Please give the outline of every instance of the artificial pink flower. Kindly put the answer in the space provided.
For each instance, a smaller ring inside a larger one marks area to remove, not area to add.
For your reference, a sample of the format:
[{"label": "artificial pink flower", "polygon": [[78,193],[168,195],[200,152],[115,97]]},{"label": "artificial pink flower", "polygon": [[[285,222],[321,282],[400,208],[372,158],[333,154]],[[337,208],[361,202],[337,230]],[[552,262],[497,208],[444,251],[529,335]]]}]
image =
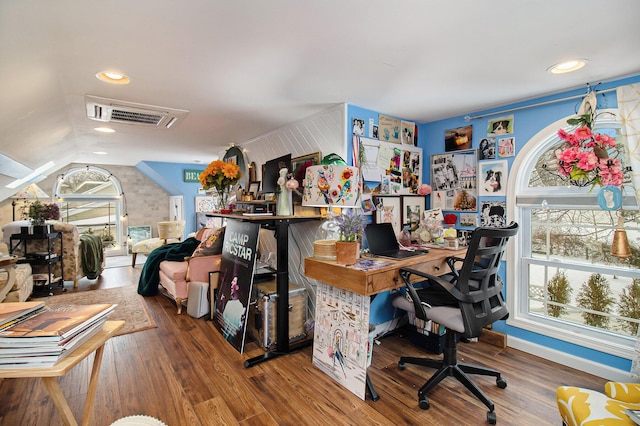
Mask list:
[{"label": "artificial pink flower", "polygon": [[590,171],[595,169],[599,164],[599,158],[591,151],[584,151],[579,153],[578,157],[578,161],[576,165],[578,168],[584,171]]},{"label": "artificial pink flower", "polygon": [[424,196],[429,195],[432,191],[432,189],[430,185],[426,184],[421,184],[418,189],[417,193],[420,195]]},{"label": "artificial pink flower", "polygon": [[575,136],[578,140],[583,141],[587,140],[592,138],[593,135],[591,131],[588,127],[584,126],[576,129],[574,133]]},{"label": "artificial pink flower", "polygon": [[605,134],[595,134],[594,137],[595,142],[599,145],[605,147],[615,147],[616,143],[616,139],[609,136]]}]

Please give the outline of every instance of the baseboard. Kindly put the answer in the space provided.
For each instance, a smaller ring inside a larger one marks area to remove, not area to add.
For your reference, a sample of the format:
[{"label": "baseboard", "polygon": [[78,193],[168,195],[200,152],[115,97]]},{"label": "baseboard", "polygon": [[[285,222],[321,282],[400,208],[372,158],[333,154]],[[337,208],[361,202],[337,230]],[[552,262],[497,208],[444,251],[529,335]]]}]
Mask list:
[{"label": "baseboard", "polygon": [[521,339],[509,335],[508,342],[508,346],[522,351],[554,362],[572,368],[612,381],[631,382],[637,382],[639,379],[632,378],[629,371],[625,371],[601,364],[563,352],[552,349]]}]

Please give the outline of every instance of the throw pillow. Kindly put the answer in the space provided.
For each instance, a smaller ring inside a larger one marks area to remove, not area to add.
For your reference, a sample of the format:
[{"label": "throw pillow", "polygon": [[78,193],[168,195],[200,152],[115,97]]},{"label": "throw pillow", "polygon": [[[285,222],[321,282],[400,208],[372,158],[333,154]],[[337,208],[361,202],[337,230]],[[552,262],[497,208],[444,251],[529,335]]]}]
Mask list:
[{"label": "throw pillow", "polygon": [[207,235],[206,234],[201,242],[194,252],[192,257],[203,256],[217,255],[222,253],[222,248],[224,237],[225,227],[217,229]]}]

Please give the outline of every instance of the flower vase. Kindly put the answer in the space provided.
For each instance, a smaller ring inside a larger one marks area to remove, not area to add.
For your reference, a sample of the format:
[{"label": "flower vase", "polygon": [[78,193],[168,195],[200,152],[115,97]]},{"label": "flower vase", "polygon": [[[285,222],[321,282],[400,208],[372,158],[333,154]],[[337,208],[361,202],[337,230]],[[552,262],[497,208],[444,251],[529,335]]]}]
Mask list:
[{"label": "flower vase", "polygon": [[359,242],[336,241],[336,263],[341,264],[347,265],[351,265],[355,264],[359,257],[360,252],[359,247]]},{"label": "flower vase", "polygon": [[215,188],[216,194],[217,196],[213,198],[215,209],[215,211],[220,212],[224,212],[228,210],[228,202],[230,187],[226,187],[222,188]]}]

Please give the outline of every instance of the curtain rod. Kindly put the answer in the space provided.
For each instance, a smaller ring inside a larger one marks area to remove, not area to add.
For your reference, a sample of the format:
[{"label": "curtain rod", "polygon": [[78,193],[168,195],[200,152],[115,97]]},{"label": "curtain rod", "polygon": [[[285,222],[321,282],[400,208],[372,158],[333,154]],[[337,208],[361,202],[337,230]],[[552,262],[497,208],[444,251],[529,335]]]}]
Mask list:
[{"label": "curtain rod", "polygon": [[[581,94],[557,99],[523,106],[504,110],[496,112],[473,116],[468,115],[464,117],[465,122],[469,122],[469,121],[490,116],[497,115],[520,110],[530,108],[551,104],[584,97],[587,94]],[[611,92],[617,90],[617,88],[608,89],[599,91],[596,91],[596,94],[602,93],[606,93]]]}]

